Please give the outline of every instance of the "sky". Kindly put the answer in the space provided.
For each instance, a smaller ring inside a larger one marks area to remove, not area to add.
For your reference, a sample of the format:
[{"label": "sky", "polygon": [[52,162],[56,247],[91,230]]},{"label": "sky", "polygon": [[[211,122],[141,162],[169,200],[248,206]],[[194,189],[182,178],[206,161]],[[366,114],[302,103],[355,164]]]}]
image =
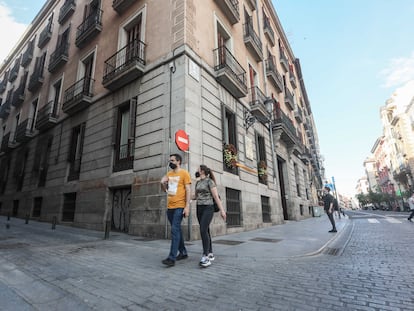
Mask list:
[{"label": "sky", "polygon": [[354,195],[358,179],[365,175],[363,162],[369,156],[377,138],[382,135],[382,126],[380,116],[380,108],[397,91],[413,91],[407,83],[414,78],[414,46],[413,41],[414,17],[414,0],[273,0],[272,1],[294,54],[300,61],[306,89],[315,121],[319,140],[320,150],[323,157],[326,176],[329,180],[334,177],[336,188],[339,193],[347,195]]},{"label": "sky", "polygon": [[[414,16],[414,0],[272,0],[274,6],[296,58],[300,60],[305,85],[317,129],[318,138],[327,178],[335,178],[336,189],[342,194],[353,195],[358,179],[365,175],[363,162],[369,156],[376,139],[382,135],[382,127],[380,119],[380,109],[396,90],[404,87],[406,83],[414,79],[414,46],[413,42]],[[46,0],[0,0],[0,62],[6,57],[24,31],[44,4]]]}]

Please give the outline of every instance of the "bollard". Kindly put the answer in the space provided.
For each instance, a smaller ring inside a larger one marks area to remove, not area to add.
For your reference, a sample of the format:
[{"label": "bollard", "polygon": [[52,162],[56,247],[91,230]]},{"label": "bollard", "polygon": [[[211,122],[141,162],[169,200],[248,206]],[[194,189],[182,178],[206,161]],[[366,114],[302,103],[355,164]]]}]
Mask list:
[{"label": "bollard", "polygon": [[8,213],[7,216],[7,221],[10,221],[10,213]]},{"label": "bollard", "polygon": [[25,220],[25,224],[28,224],[29,222],[29,214],[26,214]]},{"label": "bollard", "polygon": [[105,230],[104,239],[108,239],[109,238],[109,234],[111,226],[111,221],[109,220],[107,220],[105,224]]},{"label": "bollard", "polygon": [[6,224],[6,229],[10,229],[10,223],[8,221]]},{"label": "bollard", "polygon": [[55,230],[56,226],[56,220],[57,222],[56,217],[55,215],[52,220],[52,230]]}]

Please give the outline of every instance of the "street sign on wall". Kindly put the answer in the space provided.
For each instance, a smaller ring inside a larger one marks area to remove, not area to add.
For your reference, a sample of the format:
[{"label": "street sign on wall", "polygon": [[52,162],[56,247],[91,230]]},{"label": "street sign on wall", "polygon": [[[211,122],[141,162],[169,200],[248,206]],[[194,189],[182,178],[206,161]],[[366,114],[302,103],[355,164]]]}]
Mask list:
[{"label": "street sign on wall", "polygon": [[178,130],[175,134],[175,141],[178,148],[182,151],[188,151],[189,147],[189,138],[187,134],[184,130]]}]

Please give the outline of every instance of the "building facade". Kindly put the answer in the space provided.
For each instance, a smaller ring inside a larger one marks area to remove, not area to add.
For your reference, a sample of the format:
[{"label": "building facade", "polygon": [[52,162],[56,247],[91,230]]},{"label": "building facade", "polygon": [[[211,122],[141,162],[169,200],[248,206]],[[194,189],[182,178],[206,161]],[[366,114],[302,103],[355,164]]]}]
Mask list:
[{"label": "building facade", "polygon": [[[78,226],[98,230],[110,229],[148,237],[167,236],[166,195],[160,191],[159,180],[166,173],[169,154],[179,152],[184,158],[183,166],[193,173],[200,164],[208,165],[215,173],[220,194],[228,213],[227,224],[215,218],[211,228],[214,235],[242,231],[309,217],[312,205],[317,204],[317,191],[322,185],[321,173],[322,167],[316,129],[299,62],[291,50],[273,6],[269,0],[220,1],[168,0],[161,5],[155,0],[48,0],[0,69],[0,140],[0,213]],[[189,136],[189,150],[180,151],[175,142],[177,130],[184,130]],[[194,214],[184,223],[191,237],[198,237],[197,221]]]}]

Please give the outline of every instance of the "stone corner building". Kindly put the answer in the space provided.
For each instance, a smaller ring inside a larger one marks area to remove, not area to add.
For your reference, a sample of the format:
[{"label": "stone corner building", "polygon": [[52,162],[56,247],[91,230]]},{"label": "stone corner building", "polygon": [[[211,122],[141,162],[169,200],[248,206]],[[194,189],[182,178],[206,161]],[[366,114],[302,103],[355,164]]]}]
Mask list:
[{"label": "stone corner building", "polygon": [[[193,174],[199,164],[205,164],[213,169],[218,181],[218,189],[228,213],[227,225],[216,216],[211,227],[214,235],[249,230],[312,216],[312,205],[317,204],[317,189],[321,188],[323,171],[315,125],[304,85],[299,62],[293,54],[271,2],[264,0],[48,0],[0,69],[0,214],[102,230],[110,224],[111,229],[148,237],[165,237],[167,229],[165,213],[167,196],[160,191],[159,180],[166,173],[169,154],[179,152],[184,158],[183,166]],[[175,133],[180,129],[189,134],[189,152],[179,151],[175,143]],[[183,226],[191,225],[192,237],[199,237],[193,202],[192,221],[184,221]]]}]

